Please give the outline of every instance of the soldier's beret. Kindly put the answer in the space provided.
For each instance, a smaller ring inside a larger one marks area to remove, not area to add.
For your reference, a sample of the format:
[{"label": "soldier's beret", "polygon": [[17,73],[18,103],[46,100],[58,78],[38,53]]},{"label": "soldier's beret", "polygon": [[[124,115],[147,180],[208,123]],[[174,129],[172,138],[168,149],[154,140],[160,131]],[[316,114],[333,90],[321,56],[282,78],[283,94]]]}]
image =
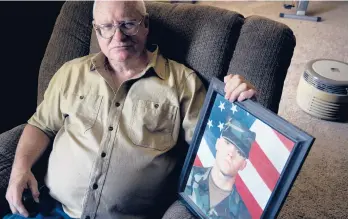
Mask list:
[{"label": "soldier's beret", "polygon": [[237,120],[230,118],[229,118],[227,122],[224,125],[224,127],[221,133],[221,136],[231,143],[236,146],[242,156],[246,158],[249,158],[249,154],[252,144],[255,140],[256,135],[255,132],[249,130],[247,127]]}]

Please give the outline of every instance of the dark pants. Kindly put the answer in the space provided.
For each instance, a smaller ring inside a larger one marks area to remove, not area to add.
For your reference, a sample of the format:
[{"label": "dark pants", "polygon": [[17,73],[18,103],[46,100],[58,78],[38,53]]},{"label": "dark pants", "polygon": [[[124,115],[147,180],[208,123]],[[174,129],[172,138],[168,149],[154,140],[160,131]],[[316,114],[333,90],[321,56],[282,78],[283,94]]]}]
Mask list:
[{"label": "dark pants", "polygon": [[[27,217],[30,219],[74,219],[70,217],[63,211],[61,203],[60,203],[52,198],[50,196],[48,199],[46,195],[46,198],[42,200],[43,199],[40,199],[40,203],[39,205],[38,212],[34,214],[34,216]],[[27,218],[23,216],[18,214],[8,214],[2,219],[24,219]]]}]

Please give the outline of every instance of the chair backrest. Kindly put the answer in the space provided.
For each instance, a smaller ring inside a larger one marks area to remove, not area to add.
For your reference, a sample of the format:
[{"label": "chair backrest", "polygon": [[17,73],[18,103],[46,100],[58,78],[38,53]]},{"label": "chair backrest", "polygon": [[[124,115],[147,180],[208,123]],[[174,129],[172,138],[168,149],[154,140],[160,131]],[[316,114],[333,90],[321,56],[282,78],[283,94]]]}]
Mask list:
[{"label": "chair backrest", "polygon": [[246,18],[242,27],[240,34],[228,71],[230,73],[237,73],[242,75],[256,87],[258,92],[257,97],[259,103],[276,113],[277,113],[282,93],[284,81],[291,61],[296,43],[295,37],[291,29],[284,24],[259,16],[251,16]]},{"label": "chair backrest", "polygon": [[[264,106],[277,113],[284,82],[293,53],[296,42],[293,33],[289,27],[276,21],[257,16],[245,18],[238,13],[214,7],[181,3],[173,4],[154,2],[146,2],[147,10],[150,16],[150,31],[148,39],[148,45],[157,44],[164,56],[184,64],[197,72],[206,87],[213,76],[223,79],[227,72],[244,76],[256,86],[259,92],[258,101]],[[94,32],[92,28],[92,8],[93,2],[68,1],[64,4],[58,17],[50,40],[40,67],[38,86],[38,104],[42,101],[44,93],[52,76],[66,62],[75,58],[84,56],[99,50]]]},{"label": "chair backrest", "polygon": [[[164,56],[184,64],[196,71],[206,85],[206,87],[213,76],[222,77],[227,71],[244,19],[240,14],[222,9],[212,7],[179,3],[175,4],[152,2],[146,2],[147,10],[150,16],[150,31],[148,41],[148,45],[157,44]],[[88,55],[90,51],[90,47],[96,47],[90,45],[92,30],[92,8],[93,2],[81,2],[67,1],[63,6],[60,14],[57,19],[54,29],[41,65],[39,75],[38,104],[42,101],[44,93],[52,76],[65,62],[78,57]]]},{"label": "chair backrest", "polygon": [[177,61],[186,65],[197,72],[201,77],[206,85],[213,76],[221,77],[226,74],[235,46],[237,42],[244,19],[240,14],[234,12],[213,7],[182,3],[174,4],[147,2],[147,6],[150,17],[150,29],[149,44],[154,43],[158,44],[163,54],[169,58]]},{"label": "chair backrest", "polygon": [[49,82],[58,69],[66,62],[76,58],[84,56],[89,54],[90,43],[92,28],[92,15],[93,1],[66,1],[62,7],[59,15],[57,18],[51,37],[48,44],[40,67],[38,79],[38,93],[37,104],[41,103],[43,99],[44,93],[48,86]]}]

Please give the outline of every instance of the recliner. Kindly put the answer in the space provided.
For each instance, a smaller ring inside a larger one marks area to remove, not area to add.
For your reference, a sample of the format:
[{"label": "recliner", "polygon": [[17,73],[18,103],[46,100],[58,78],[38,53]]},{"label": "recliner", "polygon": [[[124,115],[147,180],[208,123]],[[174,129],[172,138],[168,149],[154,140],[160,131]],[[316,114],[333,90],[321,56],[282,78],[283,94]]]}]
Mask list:
[{"label": "recliner", "polygon": [[[207,87],[212,77],[217,77],[221,79],[228,73],[241,74],[255,85],[258,92],[257,99],[264,106],[277,113],[282,91],[283,85],[296,43],[293,33],[286,25],[258,16],[253,16],[245,18],[239,13],[213,7],[181,3],[173,4],[153,2],[146,2],[147,9],[150,16],[150,29],[148,45],[157,44],[164,56],[182,63],[195,70]],[[93,39],[91,45],[92,27],[92,8],[93,2],[76,1],[66,1],[63,6],[57,20],[40,67],[38,82],[38,104],[42,101],[44,92],[50,80],[59,67],[71,59],[87,55],[92,51],[96,51],[97,47]],[[16,127],[0,135],[0,215],[9,211],[7,203],[4,199],[17,144],[25,124]],[[165,213],[164,218],[188,218],[192,217],[188,210],[177,201]],[[42,179],[47,169],[46,165],[49,151],[35,165],[35,174]]]}]

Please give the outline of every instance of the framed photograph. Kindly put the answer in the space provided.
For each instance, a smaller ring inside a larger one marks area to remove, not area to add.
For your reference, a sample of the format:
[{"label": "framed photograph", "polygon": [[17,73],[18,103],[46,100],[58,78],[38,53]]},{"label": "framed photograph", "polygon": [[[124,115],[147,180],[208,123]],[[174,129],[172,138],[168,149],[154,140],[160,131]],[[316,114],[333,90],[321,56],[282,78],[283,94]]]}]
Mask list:
[{"label": "framed photograph", "polygon": [[179,195],[186,206],[199,218],[229,218],[238,219],[275,218],[283,204],[300,169],[315,139],[311,136],[262,106],[256,102],[249,100],[231,103],[224,98],[224,83],[214,77],[210,84],[200,116],[180,178]]}]

